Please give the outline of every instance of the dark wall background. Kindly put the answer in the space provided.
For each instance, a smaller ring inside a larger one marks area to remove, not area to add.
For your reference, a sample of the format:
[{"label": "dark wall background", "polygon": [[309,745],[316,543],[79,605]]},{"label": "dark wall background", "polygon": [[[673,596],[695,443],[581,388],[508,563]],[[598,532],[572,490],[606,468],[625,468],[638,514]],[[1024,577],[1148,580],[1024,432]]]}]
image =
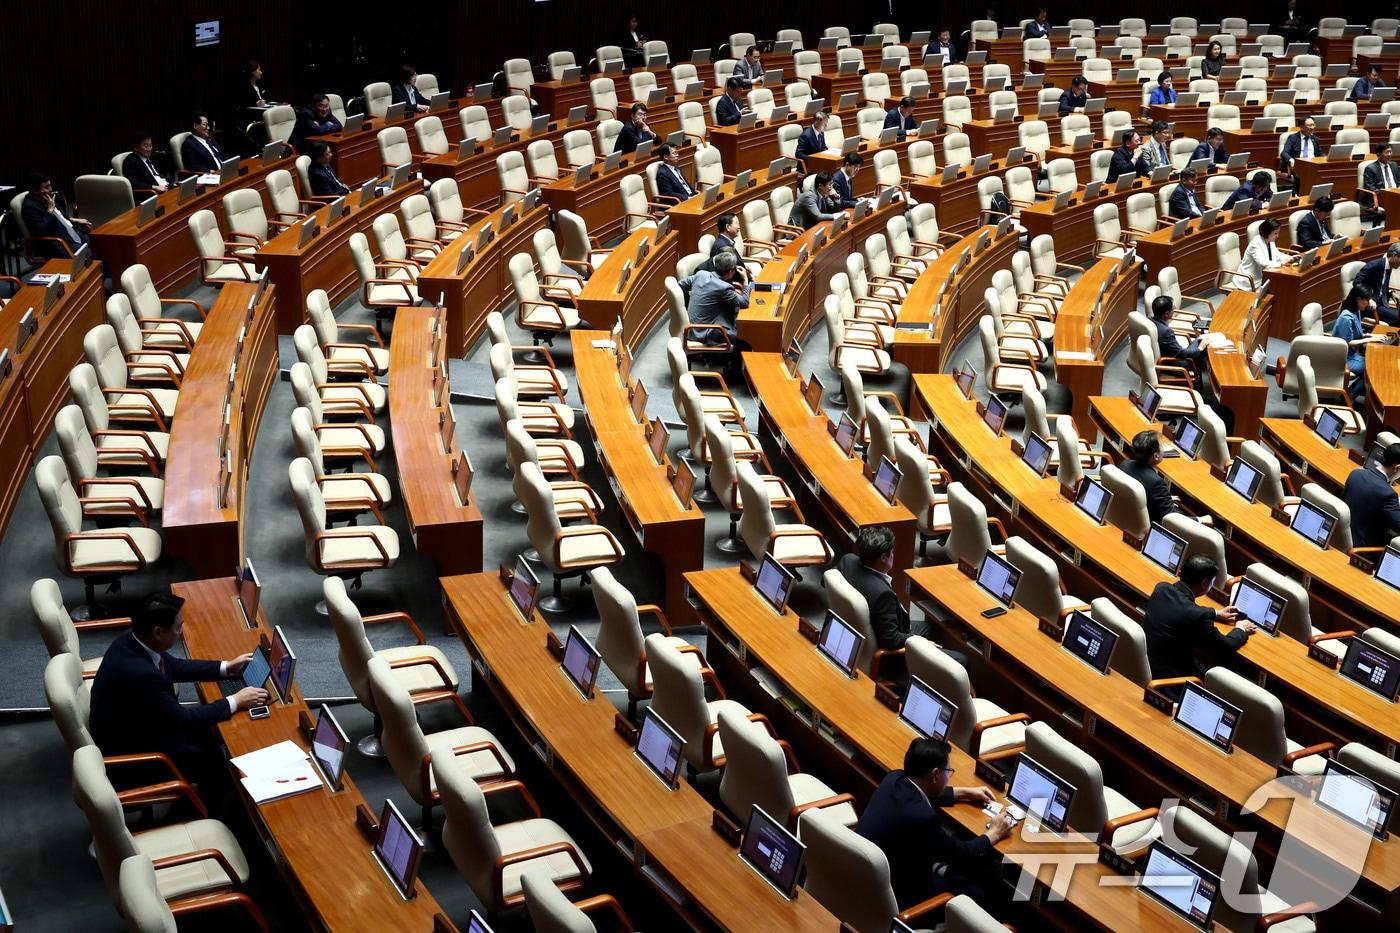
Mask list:
[{"label": "dark wall background", "polygon": [[[527,57],[541,63],[550,51],[570,49],[585,63],[597,45],[619,43],[628,12],[635,10],[647,37],[667,40],[674,55],[687,57],[693,47],[719,45],[733,28],[771,37],[779,27],[800,28],[811,45],[825,26],[840,23],[858,32],[876,21],[898,21],[904,33],[948,23],[956,35],[989,9],[983,0],[931,4],[885,0],[778,2],[731,6],[672,0],[597,3],[590,0],[448,0],[381,7],[289,0],[52,0],[34,3],[6,2],[0,30],[8,39],[0,59],[0,90],[14,119],[0,144],[0,183],[18,183],[28,171],[43,170],[70,193],[75,175],[107,170],[111,156],[127,148],[132,129],[150,129],[160,149],[196,109],[210,110],[222,129],[231,128],[227,100],[245,60],[251,55],[263,62],[265,94],[298,104],[313,90],[335,91],[350,99],[369,81],[388,79],[400,63],[409,60],[456,92],[491,75],[507,57]],[[1259,21],[1276,19],[1284,4],[1270,0],[1239,0],[1222,9],[1196,4],[1159,10],[1151,19],[1192,14],[1217,20],[1223,12]],[[1049,5],[1053,23],[1077,15],[1115,23],[1126,10],[1111,0],[1082,0],[1071,7]],[[220,19],[222,40],[214,47],[194,48],[194,22]],[[1032,0],[993,3],[999,22],[1014,22],[1034,12]]]}]

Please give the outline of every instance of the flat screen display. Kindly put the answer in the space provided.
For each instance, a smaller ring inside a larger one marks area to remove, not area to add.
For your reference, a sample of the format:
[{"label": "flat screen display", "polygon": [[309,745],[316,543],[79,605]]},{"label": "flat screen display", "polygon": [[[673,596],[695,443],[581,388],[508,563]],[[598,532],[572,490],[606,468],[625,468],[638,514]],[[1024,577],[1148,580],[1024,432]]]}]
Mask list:
[{"label": "flat screen display", "polygon": [[667,787],[676,788],[683,760],[682,753],[684,741],[667,722],[648,707],[644,712],[635,753]]},{"label": "flat screen display", "polygon": [[1083,512],[1091,517],[1099,524],[1104,524],[1107,512],[1112,499],[1112,493],[1098,481],[1087,476],[1082,479],[1075,498],[1075,503]]},{"label": "flat screen display", "polygon": [[1250,502],[1254,502],[1263,477],[1262,472],[1240,458],[1236,458],[1232,463],[1226,477],[1226,483],[1230,488]]},{"label": "flat screen display", "polygon": [[1188,683],[1174,716],[1174,721],[1227,753],[1231,750],[1234,732],[1240,717],[1240,709],[1209,692],[1198,684]]},{"label": "flat screen display", "polygon": [[403,897],[407,898],[412,895],[424,844],[391,800],[386,800],[380,818],[373,854]]},{"label": "flat screen display", "polygon": [[1050,832],[1061,832],[1064,827],[1064,821],[1075,792],[1074,787],[1027,755],[1023,753],[1019,756],[1016,771],[1007,795],[1025,815]]},{"label": "flat screen display", "polygon": [[793,897],[805,855],[805,846],[779,822],[755,805],[750,815],[740,848],[740,856],[786,898]]},{"label": "flat screen display", "polygon": [[1011,606],[1017,584],[1021,576],[1021,571],[999,555],[989,550],[985,555],[979,568],[976,580],[977,584],[1005,606]]},{"label": "flat screen display", "polygon": [[1281,596],[1245,577],[1241,581],[1235,592],[1232,603],[1243,617],[1255,623],[1259,628],[1272,635],[1277,634],[1277,628],[1287,601]]},{"label": "flat screen display", "polygon": [[1143,555],[1172,575],[1178,574],[1186,549],[1185,540],[1159,525],[1153,524],[1143,544]]},{"label": "flat screen display", "polygon": [[826,614],[817,644],[818,650],[848,676],[855,676],[857,658],[864,641],[864,636],[833,611],[828,610]]},{"label": "flat screen display", "polygon": [[1150,848],[1144,865],[1141,886],[1145,892],[1171,909],[1200,931],[1209,929],[1219,889],[1219,878],[1157,840]]},{"label": "flat screen display", "polygon": [[924,737],[940,740],[945,740],[952,721],[957,711],[957,707],[919,678],[911,675],[910,683],[899,713],[899,718]]},{"label": "flat screen display", "polygon": [[874,477],[874,487],[888,503],[893,504],[898,487],[903,474],[889,457],[882,457],[880,465]]},{"label": "flat screen display", "polygon": [[601,662],[601,655],[580,631],[571,625],[565,645],[561,667],[578,690],[586,698],[591,698]]},{"label": "flat screen display", "polygon": [[1323,548],[1327,548],[1337,517],[1305,500],[1298,503],[1298,507],[1290,523],[1290,528],[1317,546]]},{"label": "flat screen display", "polygon": [[855,445],[858,433],[857,426],[847,413],[842,412],[834,434],[835,442],[845,456],[849,457]]},{"label": "flat screen display", "polygon": [[343,776],[345,751],[348,742],[346,734],[335,719],[328,706],[322,705],[319,710],[317,719],[311,742],[311,751],[324,776],[333,788],[340,790]]},{"label": "flat screen display", "polygon": [[1385,838],[1397,796],[1394,790],[1374,782],[1335,760],[1327,759],[1317,799],[1319,805],[1370,832],[1377,838]]},{"label": "flat screen display", "polygon": [[1340,668],[1342,675],[1394,702],[1400,687],[1400,659],[1360,637],[1353,637],[1349,642],[1347,651]]},{"label": "flat screen display", "polygon": [[996,395],[990,395],[983,413],[984,422],[994,434],[999,436],[1004,428],[1007,412],[1007,405]]},{"label": "flat screen display", "polygon": [[1116,633],[1095,621],[1091,616],[1081,611],[1074,611],[1068,620],[1062,645],[1071,653],[1102,674],[1107,670],[1117,638]]},{"label": "flat screen display", "polygon": [[795,578],[794,574],[775,560],[771,555],[766,553],[755,577],[755,588],[777,613],[782,614],[785,610]]},{"label": "flat screen display", "polygon": [[275,626],[268,660],[270,665],[273,684],[283,704],[290,702],[290,692],[296,666],[296,657],[288,642],[281,626]]},{"label": "flat screen display", "polygon": [[1022,461],[1039,477],[1044,477],[1050,464],[1052,450],[1048,442],[1038,434],[1032,433],[1027,436],[1022,454]]},{"label": "flat screen display", "polygon": [[539,585],[538,578],[523,557],[518,557],[510,583],[509,592],[510,599],[526,622],[531,621]]}]

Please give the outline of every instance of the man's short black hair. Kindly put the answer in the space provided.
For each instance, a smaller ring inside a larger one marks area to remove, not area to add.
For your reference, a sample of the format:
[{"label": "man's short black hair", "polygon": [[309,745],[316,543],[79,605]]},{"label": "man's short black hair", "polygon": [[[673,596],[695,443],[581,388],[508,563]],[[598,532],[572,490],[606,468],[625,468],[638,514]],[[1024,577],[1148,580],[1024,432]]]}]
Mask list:
[{"label": "man's short black hair", "polygon": [[872,564],[893,550],[895,546],[895,536],[892,530],[885,526],[867,526],[860,530],[856,539],[856,551],[862,563],[867,565]]},{"label": "man's short black hair", "polygon": [[844,158],[843,162],[847,165],[862,166],[865,160],[858,152],[849,152]]},{"label": "man's short black hair", "polygon": [[746,50],[745,55],[748,56],[753,54],[758,51],[758,47],[754,45],[750,45]]},{"label": "man's short black hair", "polygon": [[312,141],[310,145],[309,154],[313,161],[318,161],[324,154],[330,150],[330,145],[322,141]]},{"label": "man's short black hair", "polygon": [[1384,448],[1381,454],[1381,462],[1384,466],[1391,467],[1400,465],[1400,443],[1392,443]]},{"label": "man's short black hair", "polygon": [[137,130],[131,134],[131,146],[134,148],[153,138],[151,133],[143,130]]},{"label": "man's short black hair", "polygon": [[726,82],[726,90],[744,89],[745,81],[743,78],[736,76],[731,76]]},{"label": "man's short black hair", "polygon": [[911,96],[903,96],[898,105],[903,108],[906,107],[911,108],[915,106],[915,99]]},{"label": "man's short black hair", "polygon": [[1270,186],[1271,181],[1271,177],[1269,173],[1264,171],[1258,171],[1251,177],[1251,181],[1256,188],[1266,188]]},{"label": "man's short black hair", "polygon": [[323,101],[328,101],[328,95],[323,92],[314,92],[309,96],[308,101],[310,106],[314,107]]},{"label": "man's short black hair", "polygon": [[630,112],[631,116],[635,117],[639,112],[644,114],[648,112],[648,108],[646,104],[641,102],[636,102],[631,105]]},{"label": "man's short black hair", "polygon": [[918,736],[912,741],[905,753],[903,771],[912,778],[924,778],[937,771],[946,768],[950,757],[951,748],[946,741]]},{"label": "man's short black hair", "polygon": [[814,188],[818,188],[831,185],[832,177],[830,173],[826,172],[818,172],[814,179]]},{"label": "man's short black hair", "polygon": [[1156,120],[1151,122],[1150,129],[1151,133],[1154,134],[1171,129],[1171,124],[1166,121],[1160,120]]},{"label": "man's short black hair", "polygon": [[1223,130],[1218,127],[1210,127],[1206,133],[1206,139],[1213,139],[1223,137]]},{"label": "man's short black hair", "polygon": [[1143,430],[1134,436],[1131,443],[1132,460],[1146,465],[1161,450],[1160,438],[1157,432],[1153,430]]},{"label": "man's short black hair", "polygon": [[1082,75],[1077,75],[1072,78],[1071,85],[1073,87],[1079,87],[1086,86],[1088,82],[1086,77]]},{"label": "man's short black hair", "polygon": [[1377,144],[1374,151],[1377,156],[1392,148],[1390,142],[1382,142]]},{"label": "man's short black hair", "polygon": [[1191,587],[1195,587],[1201,583],[1211,581],[1217,576],[1218,568],[1214,559],[1208,555],[1197,553],[1187,558],[1180,573],[1180,581]]},{"label": "man's short black hair", "polygon": [[730,225],[736,221],[737,215],[731,212],[726,212],[719,215],[716,224],[718,232],[723,233]]},{"label": "man's short black hair", "polygon": [[1158,318],[1162,318],[1170,314],[1174,306],[1173,300],[1170,296],[1160,295],[1152,302],[1151,308],[1153,316]]},{"label": "man's short black hair", "polygon": [[1325,214],[1329,214],[1333,211],[1334,205],[1333,200],[1328,196],[1324,196],[1315,202],[1313,206],[1314,210]]},{"label": "man's short black hair", "polygon": [[658,157],[664,160],[673,151],[673,147],[664,143],[657,148],[656,153]]},{"label": "man's short black hair", "polygon": [[185,602],[184,598],[168,593],[157,592],[149,595],[132,618],[132,632],[138,636],[148,636],[155,628],[170,628],[175,624],[176,618]]},{"label": "man's short black hair", "polygon": [[39,172],[32,172],[26,178],[26,189],[32,193],[37,193],[44,184],[50,181],[50,177],[43,173]]},{"label": "man's short black hair", "polygon": [[403,64],[400,72],[403,83],[407,83],[412,78],[416,76],[417,72],[416,66],[409,64]]},{"label": "man's short black hair", "polygon": [[207,113],[201,112],[196,112],[192,114],[189,125],[194,126],[198,124],[203,120],[209,122],[212,129],[212,122],[209,118]]}]

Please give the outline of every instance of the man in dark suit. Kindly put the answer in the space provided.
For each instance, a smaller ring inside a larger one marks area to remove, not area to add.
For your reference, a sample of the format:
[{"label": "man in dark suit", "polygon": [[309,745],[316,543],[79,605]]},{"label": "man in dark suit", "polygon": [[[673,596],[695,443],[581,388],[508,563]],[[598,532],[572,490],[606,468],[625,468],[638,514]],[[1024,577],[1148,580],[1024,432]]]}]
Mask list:
[{"label": "man in dark suit", "polygon": [[314,196],[338,196],[348,194],[350,189],[336,175],[331,165],[333,153],[330,146],[324,142],[316,141],[310,144],[309,154],[311,161],[308,167],[308,181]]},{"label": "man in dark suit", "polygon": [[1225,211],[1232,209],[1237,202],[1246,200],[1252,202],[1252,210],[1258,210],[1266,207],[1273,197],[1273,193],[1270,187],[1270,177],[1268,173],[1260,171],[1255,173],[1252,177],[1241,184],[1224,202],[1221,209]]},{"label": "man in dark suit", "polygon": [[1151,522],[1159,523],[1165,515],[1180,511],[1173,499],[1167,482],[1158,469],[1162,459],[1160,436],[1155,430],[1144,430],[1133,437],[1130,450],[1132,459],[1123,461],[1119,466],[1122,471],[1140,484],[1145,489],[1147,510]]},{"label": "man in dark suit", "polygon": [[[864,598],[868,607],[870,623],[878,648],[888,650],[901,649],[912,634],[931,639],[932,629],[923,622],[912,622],[908,612],[900,602],[892,586],[892,573],[894,569],[895,535],[887,526],[867,526],[858,532],[854,552],[843,555],[837,562],[837,570]],[[967,658],[959,652],[941,649],[963,667],[967,667]]]},{"label": "man in dark suit", "polygon": [[[1205,667],[1197,663],[1195,655],[1197,647],[1218,655],[1237,652],[1255,630],[1255,624],[1240,617],[1235,606],[1226,606],[1217,610],[1197,604],[1197,600],[1208,592],[1219,571],[1214,559],[1204,554],[1192,554],[1184,563],[1178,581],[1158,583],[1145,605],[1143,622],[1152,679],[1203,675]],[[1215,622],[1235,623],[1235,628],[1227,634],[1220,634]]]},{"label": "man in dark suit", "polygon": [[312,95],[307,107],[300,110],[297,115],[297,120],[290,141],[293,147],[299,152],[305,151],[307,140],[319,136],[340,132],[343,128],[341,122],[332,113],[328,95],[319,92]]},{"label": "man in dark suit", "polygon": [[1157,331],[1159,346],[1159,356],[1164,359],[1174,359],[1190,361],[1198,370],[1201,366],[1206,352],[1195,339],[1185,345],[1171,328],[1170,323],[1175,304],[1171,297],[1163,295],[1154,299],[1151,307],[1152,321]]},{"label": "man in dark suit", "polygon": [[412,65],[404,65],[401,70],[400,80],[391,87],[392,103],[405,103],[405,113],[424,112],[429,111],[429,100],[417,91],[416,84],[417,75],[416,68]]},{"label": "man in dark suit", "polygon": [[847,209],[856,207],[857,200],[853,192],[853,182],[865,160],[859,153],[853,152],[847,154],[844,158],[842,168],[833,177],[833,185],[838,206],[842,209]]},{"label": "man in dark suit", "polygon": [[822,171],[815,176],[812,190],[800,191],[791,208],[787,223],[792,226],[808,229],[823,221],[833,220],[841,212],[832,195],[833,187],[831,175]]},{"label": "man in dark suit", "polygon": [[1181,172],[1178,184],[1169,201],[1168,215],[1177,220],[1202,216],[1204,208],[1196,192],[1197,184],[1197,174],[1195,170],[1188,168]]},{"label": "man in dark suit", "polygon": [[[1366,263],[1357,274],[1353,282],[1353,286],[1366,285],[1374,296],[1376,313],[1383,322],[1393,324],[1400,322],[1400,312],[1394,304],[1395,298],[1391,292],[1393,272],[1400,268],[1400,243],[1392,243],[1387,248],[1386,255]],[[1400,277],[1396,277],[1395,286],[1400,288]]]},{"label": "man in dark suit", "polygon": [[[134,191],[161,193],[169,189],[169,182],[153,161],[154,146],[150,132],[138,131],[132,135],[132,152],[122,161],[122,174],[130,181]],[[136,200],[141,200],[143,196],[138,196]]]},{"label": "man in dark suit", "polygon": [[1082,75],[1077,75],[1072,78],[1070,87],[1062,92],[1059,102],[1059,115],[1063,117],[1071,113],[1082,113],[1087,105],[1088,99],[1088,80]]},{"label": "man in dark suit", "polygon": [[1395,536],[1400,535],[1400,505],[1393,483],[1400,479],[1400,443],[1388,445],[1382,452],[1379,465],[1369,469],[1363,467],[1353,470],[1347,479],[1344,489],[1344,499],[1351,512],[1353,547],[1385,547]]},{"label": "man in dark suit", "polygon": [[804,129],[798,138],[795,155],[798,160],[804,160],[811,155],[825,151],[826,147],[824,132],[828,119],[827,111],[818,111],[814,116],[810,125]]},{"label": "man in dark suit", "polygon": [[1400,187],[1400,174],[1393,160],[1393,148],[1389,142],[1382,142],[1375,147],[1375,159],[1363,170],[1362,191],[1357,198],[1361,204],[1377,217],[1384,218],[1385,213],[1378,200],[1378,191]]},{"label": "man in dark suit", "polygon": [[1204,159],[1209,159],[1212,164],[1224,164],[1228,162],[1229,155],[1224,144],[1224,132],[1217,127],[1212,127],[1207,130],[1205,140],[1198,144],[1192,155],[1192,161]]},{"label": "man in dark suit", "polygon": [[630,119],[622,128],[615,140],[614,152],[629,153],[634,153],[641,142],[647,140],[656,141],[660,138],[649,129],[647,121],[648,108],[646,104],[639,102],[632,104],[630,112]]},{"label": "man in dark suit", "polygon": [[697,193],[685,177],[681,169],[679,152],[669,145],[663,144],[657,150],[660,161],[656,174],[657,195],[667,203],[678,203],[692,197]]},{"label": "man in dark suit", "polygon": [[89,242],[90,221],[69,214],[66,202],[61,203],[48,176],[35,173],[28,178],[28,191],[21,205],[21,217],[29,237],[36,240],[28,246],[36,258],[64,258],[72,255],[73,251]]},{"label": "man in dark suit", "polygon": [[923,51],[922,60],[927,61],[931,58],[940,60],[942,65],[954,64],[958,59],[956,47],[952,42],[950,29],[945,26],[939,29],[936,40],[927,44]]},{"label": "man in dark suit", "polygon": [[904,96],[896,107],[891,109],[886,113],[883,128],[898,127],[897,139],[901,140],[905,139],[908,132],[918,130],[918,123],[912,114],[916,103],[912,97]]},{"label": "man in dark suit", "polygon": [[1151,173],[1144,156],[1140,133],[1135,130],[1125,131],[1123,143],[1113,154],[1106,177],[1107,183],[1114,183],[1120,175],[1127,174],[1146,176]]},{"label": "man in dark suit", "polygon": [[710,253],[711,260],[721,249],[728,249],[737,251],[737,243],[740,232],[740,226],[737,214],[730,212],[720,214],[716,224],[716,233]]},{"label": "man in dark suit", "polygon": [[241,675],[252,657],[251,652],[226,661],[187,660],[168,653],[182,637],[183,623],[180,611],[184,599],[160,592],[148,598],[133,619],[131,629],[118,637],[107,649],[92,685],[90,726],[94,740],[105,755],[158,752],[170,755],[179,764],[199,759],[214,748],[206,727],[229,719],[236,712],[267,704],[268,692],[260,686],[248,686],[229,697],[201,705],[182,705],[177,698],[175,683],[207,681]]},{"label": "man in dark suit", "polygon": [[741,78],[748,85],[762,83],[765,70],[761,61],[761,56],[757,46],[750,46],[746,49],[744,57],[737,62],[735,67],[734,76]]},{"label": "man in dark suit", "polygon": [[725,92],[716,104],[715,117],[718,126],[733,126],[740,124],[743,113],[748,108],[742,104],[743,87],[744,83],[742,78],[731,77],[726,81]]},{"label": "man in dark suit", "polygon": [[1036,9],[1035,17],[1027,22],[1024,29],[1024,39],[1049,38],[1051,34],[1051,28],[1048,22],[1048,13],[1042,6]]},{"label": "man in dark suit", "polygon": [[1280,171],[1285,174],[1293,175],[1293,159],[1325,156],[1326,148],[1317,137],[1315,120],[1310,116],[1304,120],[1300,131],[1290,134],[1285,141],[1280,160]]},{"label": "man in dark suit", "polygon": [[211,124],[206,114],[199,113],[194,115],[191,125],[191,135],[186,138],[181,146],[181,157],[185,171],[197,173],[218,173],[225,157],[212,135]]},{"label": "man in dark suit", "polygon": [[[946,823],[940,809],[962,802],[981,807],[996,801],[991,789],[984,786],[950,787],[949,745],[942,740],[915,738],[906,752],[902,769],[888,772],[866,805],[855,831],[878,846],[888,860],[891,886],[900,909],[907,908],[945,891],[968,895],[986,908],[998,887],[996,844],[1011,835],[1015,823],[1006,808],[992,818],[985,834],[968,840]],[[934,870],[937,865],[946,866],[941,873]]]},{"label": "man in dark suit", "polygon": [[1370,64],[1365,74],[1356,81],[1353,85],[1348,99],[1354,102],[1370,100],[1375,89],[1387,86],[1381,78],[1381,67],[1377,64]]},{"label": "man in dark suit", "polygon": [[1312,204],[1312,210],[1299,221],[1297,228],[1297,249],[1304,251],[1313,249],[1330,241],[1335,237],[1330,227],[1330,217],[1334,206],[1331,197],[1323,197]]}]

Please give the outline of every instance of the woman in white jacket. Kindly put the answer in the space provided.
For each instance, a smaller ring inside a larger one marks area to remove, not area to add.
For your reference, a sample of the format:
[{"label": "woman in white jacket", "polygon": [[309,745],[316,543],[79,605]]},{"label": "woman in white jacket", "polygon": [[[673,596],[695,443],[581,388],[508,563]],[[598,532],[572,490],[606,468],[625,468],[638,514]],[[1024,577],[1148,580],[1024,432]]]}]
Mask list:
[{"label": "woman in white jacket", "polygon": [[1266,218],[1260,224],[1257,234],[1248,245],[1242,256],[1235,280],[1235,287],[1239,289],[1255,290],[1264,284],[1264,272],[1269,269],[1277,268],[1292,261],[1294,254],[1277,246],[1276,242],[1281,225],[1274,218]]}]

